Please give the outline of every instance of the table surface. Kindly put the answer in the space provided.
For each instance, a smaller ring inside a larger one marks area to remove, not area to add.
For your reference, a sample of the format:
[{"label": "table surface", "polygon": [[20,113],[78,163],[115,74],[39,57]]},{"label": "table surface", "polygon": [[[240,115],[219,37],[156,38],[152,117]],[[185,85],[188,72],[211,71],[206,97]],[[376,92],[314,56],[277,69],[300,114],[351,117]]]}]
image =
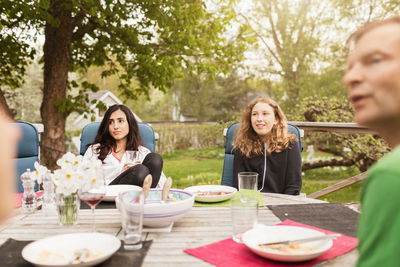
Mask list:
[{"label": "table surface", "polygon": [[[175,223],[171,232],[143,232],[143,240],[154,240],[144,260],[143,266],[175,266],[179,264],[186,266],[209,266],[211,265],[182,251],[187,248],[194,248],[231,237],[232,232],[230,207],[195,207],[184,217]],[[22,209],[16,209],[14,216],[0,226],[0,244],[11,238],[18,240],[36,240],[45,237],[60,234],[91,231],[92,221],[91,210],[80,210],[78,224],[73,226],[58,226],[58,219],[56,215],[45,216],[40,210],[30,214],[22,213]],[[122,235],[119,210],[114,209],[97,209],[96,214],[96,228],[98,232],[115,235],[122,239]],[[277,194],[263,193],[262,197],[265,205],[299,204],[314,203],[322,203],[325,201],[307,198],[303,196],[293,196]],[[355,248],[350,252],[334,259],[319,264],[316,266],[354,266],[357,259],[357,252]],[[266,225],[274,225],[281,221],[266,207],[261,207],[259,213],[259,222]]]}]

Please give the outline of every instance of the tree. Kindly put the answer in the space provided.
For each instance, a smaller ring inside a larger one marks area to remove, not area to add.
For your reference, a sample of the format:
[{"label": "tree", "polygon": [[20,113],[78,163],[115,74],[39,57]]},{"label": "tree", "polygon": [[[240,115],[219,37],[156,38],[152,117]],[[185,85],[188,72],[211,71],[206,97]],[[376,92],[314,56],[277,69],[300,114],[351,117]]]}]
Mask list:
[{"label": "tree", "polygon": [[[247,98],[250,94],[254,96],[256,91],[255,86],[252,86],[250,77],[244,78],[239,76],[237,69],[233,68],[227,75],[222,76],[218,76],[214,79],[209,75],[205,74],[201,75],[187,75],[182,79],[176,81],[171,91],[178,96],[176,105],[179,107],[180,114],[194,118],[199,121],[223,121],[225,122],[239,119],[244,106],[249,102]],[[194,100],[195,95],[196,101]]]},{"label": "tree", "polygon": [[[338,157],[336,158],[303,163],[302,169],[304,170],[329,166],[350,166],[354,165],[362,172],[364,172],[383,155],[389,151],[389,146],[381,137],[374,135],[351,134],[333,133],[312,133],[308,135],[308,141],[312,140],[314,143],[318,144],[318,150],[330,153]],[[353,111],[349,102],[346,98],[326,97],[310,97],[302,100],[297,107],[299,116],[295,119],[299,120],[328,122],[353,122]]]},{"label": "tree", "polygon": [[329,1],[325,0],[305,0],[293,1],[289,0],[281,1],[276,0],[266,1],[255,1],[255,6],[251,15],[240,13],[244,23],[250,26],[258,40],[259,47],[255,52],[259,60],[263,62],[262,66],[259,71],[272,80],[279,80],[284,88],[286,101],[289,107],[293,107],[293,104],[300,100],[302,90],[307,90],[311,76],[319,72],[321,64],[326,62],[325,58],[320,55],[326,54],[327,58],[330,54],[328,43],[334,41],[323,34],[328,30],[333,30],[331,26],[335,18]]},{"label": "tree", "polygon": [[[102,72],[102,77],[117,74],[119,78],[119,88],[122,94],[129,98],[135,98],[141,94],[147,95],[150,87],[165,91],[184,68],[193,73],[201,73],[206,70],[213,74],[227,71],[240,57],[245,48],[243,31],[239,29],[236,35],[227,40],[223,35],[234,17],[228,6],[222,3],[217,13],[209,11],[203,2],[199,0],[158,1],[112,0],[97,1],[87,0],[23,0],[19,1],[3,0],[0,5],[2,30],[1,41],[12,39],[7,43],[19,45],[14,47],[7,46],[7,53],[11,56],[11,49],[15,49],[16,55],[25,63],[35,50],[24,40],[18,39],[18,33],[26,29],[36,29],[36,33],[44,33],[45,39],[43,50],[44,73],[43,98],[40,110],[44,131],[41,142],[41,162],[50,168],[56,168],[56,160],[65,152],[65,125],[67,116],[74,110],[83,113],[86,109],[88,97],[84,92],[88,89],[96,91],[97,86],[84,81],[78,95],[74,96],[68,95],[68,89],[78,87],[77,82],[69,80],[69,73],[74,70],[83,72],[91,65],[107,65],[108,69]],[[13,67],[12,72],[22,76],[23,63],[21,67]],[[30,30],[26,35],[33,34]],[[14,75],[4,76],[13,78]]]}]

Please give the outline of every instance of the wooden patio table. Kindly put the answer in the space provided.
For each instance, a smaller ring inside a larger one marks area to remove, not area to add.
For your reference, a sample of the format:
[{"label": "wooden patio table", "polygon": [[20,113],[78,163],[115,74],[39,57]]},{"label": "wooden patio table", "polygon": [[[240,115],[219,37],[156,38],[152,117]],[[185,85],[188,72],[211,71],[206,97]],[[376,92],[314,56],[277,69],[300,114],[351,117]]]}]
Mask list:
[{"label": "wooden patio table", "polygon": [[[182,251],[187,248],[193,248],[205,245],[231,237],[232,233],[230,207],[194,207],[186,216],[175,223],[171,232],[143,232],[143,240],[154,240],[143,262],[143,266],[211,266],[207,263]],[[78,224],[68,227],[58,225],[58,219],[56,215],[46,216],[39,210],[29,214],[23,213],[21,209],[17,209],[13,217],[0,226],[0,244],[4,243],[9,237],[18,240],[35,240],[49,236],[60,234],[82,232],[90,232],[92,220],[90,209],[80,210]],[[96,227],[98,232],[115,235],[122,239],[122,235],[119,210],[113,209],[96,209]],[[263,203],[267,205],[301,204],[314,203],[322,203],[325,201],[307,198],[303,196],[294,196],[278,194],[262,193]],[[357,251],[355,250],[331,260],[320,263],[316,266],[353,266],[357,259]],[[259,216],[259,222],[269,226],[282,222],[266,207],[260,207]]]}]

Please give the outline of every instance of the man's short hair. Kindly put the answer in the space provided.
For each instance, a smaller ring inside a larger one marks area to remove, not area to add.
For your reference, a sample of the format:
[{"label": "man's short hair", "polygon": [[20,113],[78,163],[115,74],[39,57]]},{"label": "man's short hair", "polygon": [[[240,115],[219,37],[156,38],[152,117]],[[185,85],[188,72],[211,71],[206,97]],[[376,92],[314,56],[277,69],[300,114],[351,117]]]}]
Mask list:
[{"label": "man's short hair", "polygon": [[384,25],[393,24],[399,24],[400,26],[400,16],[394,16],[387,19],[382,20],[378,20],[370,22],[368,22],[351,34],[349,38],[347,39],[345,47],[345,51],[348,52],[353,49],[354,45],[360,40],[362,36],[374,29]]}]

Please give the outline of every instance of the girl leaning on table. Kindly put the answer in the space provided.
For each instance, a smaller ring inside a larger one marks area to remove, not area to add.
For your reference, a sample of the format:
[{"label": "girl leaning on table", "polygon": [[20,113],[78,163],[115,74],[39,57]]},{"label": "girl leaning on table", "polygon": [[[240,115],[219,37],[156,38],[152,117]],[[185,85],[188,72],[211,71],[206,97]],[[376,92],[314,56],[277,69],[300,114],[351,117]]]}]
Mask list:
[{"label": "girl leaning on table", "polygon": [[234,153],[233,187],[238,188],[238,172],[254,172],[258,173],[258,190],[262,192],[277,193],[294,195],[298,195],[302,186],[301,171],[301,156],[295,135],[288,133],[287,120],[281,109],[277,103],[268,97],[259,97],[248,104],[243,113],[238,131],[233,141]]},{"label": "girl leaning on table", "polygon": [[[163,161],[160,155],[152,152],[147,148],[143,146],[137,122],[133,114],[129,108],[123,105],[113,105],[107,110],[101,123],[97,134],[93,143],[89,144],[84,157],[88,159],[95,157],[101,160],[106,183],[110,185],[119,184],[128,184],[142,186],[145,179],[149,174],[153,177],[151,187],[162,187],[165,182],[166,178],[162,171]],[[137,151],[138,155],[138,162],[129,162],[127,151]]]}]

